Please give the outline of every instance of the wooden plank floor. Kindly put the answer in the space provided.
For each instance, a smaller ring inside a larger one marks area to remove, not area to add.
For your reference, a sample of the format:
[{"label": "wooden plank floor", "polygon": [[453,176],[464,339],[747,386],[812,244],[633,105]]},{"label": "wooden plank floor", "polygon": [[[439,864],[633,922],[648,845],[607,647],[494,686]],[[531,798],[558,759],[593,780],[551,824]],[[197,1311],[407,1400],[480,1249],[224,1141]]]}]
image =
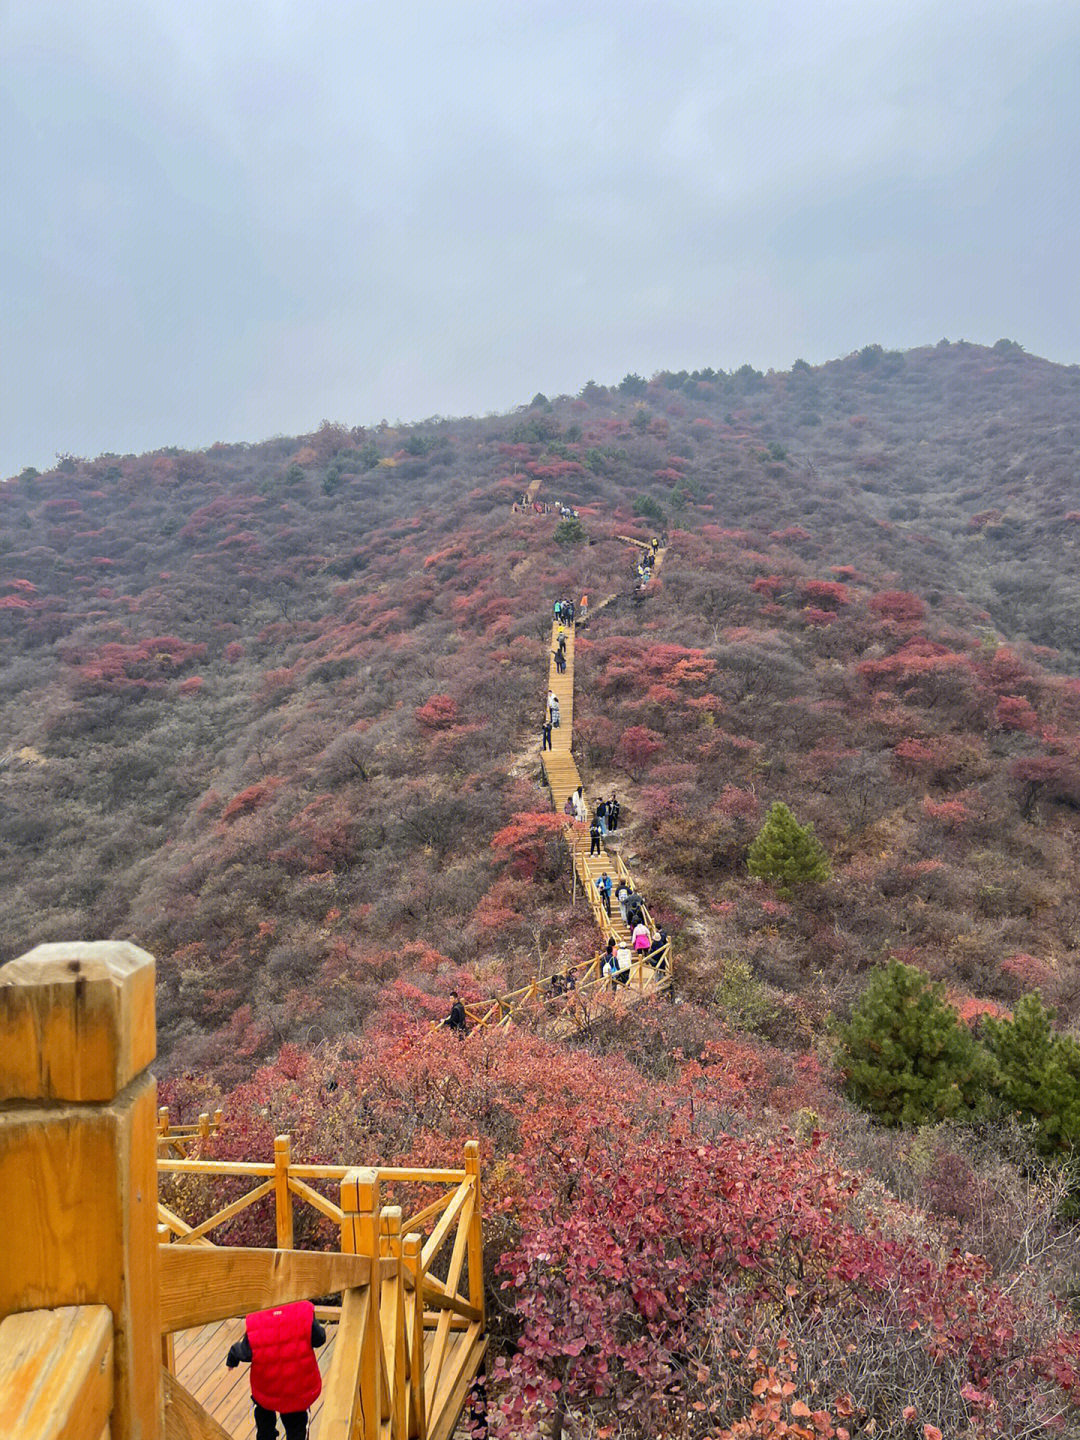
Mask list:
[{"label": "wooden plank floor", "polygon": [[[175,1372],[180,1382],[235,1440],[254,1440],[255,1430],[249,1381],[250,1366],[245,1364],[229,1370],[225,1363],[230,1346],[244,1335],[244,1321],[236,1318],[177,1333],[175,1337]],[[337,1325],[327,1325],[327,1343],[317,1351],[320,1369],[325,1382],[337,1332]],[[312,1416],[317,1415],[322,1398],[312,1407]]]},{"label": "wooden plank floor", "polygon": [[[230,1371],[225,1363],[230,1346],[244,1335],[244,1320],[236,1318],[175,1334],[175,1372],[178,1380],[235,1440],[254,1440],[255,1430],[249,1381],[250,1365],[243,1364]],[[473,1350],[458,1386],[438,1397],[444,1413],[432,1417],[432,1435],[451,1436],[461,1404],[486,1352],[486,1338],[477,1344],[464,1331],[451,1333],[442,1374],[447,1377],[453,1373],[462,1347],[472,1346]],[[324,1382],[328,1374],[338,1326],[327,1323],[327,1343],[316,1352]],[[321,1396],[312,1408],[309,1433],[313,1440],[318,1440],[317,1417],[321,1408]],[[425,1331],[425,1361],[429,1361],[434,1332]],[[446,1406],[454,1406],[455,1414],[447,1413]]]}]

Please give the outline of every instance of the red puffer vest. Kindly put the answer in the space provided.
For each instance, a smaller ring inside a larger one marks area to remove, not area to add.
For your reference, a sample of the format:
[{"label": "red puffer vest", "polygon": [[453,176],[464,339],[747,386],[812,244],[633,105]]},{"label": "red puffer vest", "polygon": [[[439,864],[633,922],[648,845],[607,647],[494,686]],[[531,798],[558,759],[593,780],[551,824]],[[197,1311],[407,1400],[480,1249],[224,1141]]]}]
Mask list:
[{"label": "red puffer vest", "polygon": [[252,1353],[250,1383],[253,1399],[264,1408],[282,1413],[305,1411],[321,1393],[322,1381],[312,1344],[313,1305],[306,1300],[247,1315],[245,1322],[247,1336]]}]

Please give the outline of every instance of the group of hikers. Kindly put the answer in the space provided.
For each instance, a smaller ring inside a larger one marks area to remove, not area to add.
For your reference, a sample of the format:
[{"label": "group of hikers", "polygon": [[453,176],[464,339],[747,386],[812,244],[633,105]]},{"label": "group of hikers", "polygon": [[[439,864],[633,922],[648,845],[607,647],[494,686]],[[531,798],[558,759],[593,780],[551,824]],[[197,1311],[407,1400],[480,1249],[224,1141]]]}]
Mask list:
[{"label": "group of hikers", "polygon": [[530,500],[526,491],[519,502],[515,501],[512,507],[513,513],[530,513],[538,515],[558,514],[563,519],[580,519],[578,510],[560,501],[548,502],[543,502],[536,500]]},{"label": "group of hikers", "polygon": [[[621,878],[616,886],[605,869],[594,883],[602,905],[609,919],[612,915],[612,898],[614,894],[624,926],[630,931],[630,946],[620,944],[615,936],[609,937],[601,962],[601,975],[610,979],[612,988],[629,982],[634,960],[646,961],[659,971],[666,971],[669,937],[661,926],[654,936],[647,922],[643,898]],[[582,824],[589,822],[590,856],[603,854],[602,840],[618,830],[622,807],[615,793],[597,803],[590,820],[583,788],[580,784],[563,805],[563,815]],[[557,674],[566,673],[567,627],[583,624],[587,614],[588,596],[583,594],[579,612],[573,601],[563,598],[553,602],[553,615],[557,630],[553,658]],[[554,691],[549,688],[541,731],[542,751],[552,750],[552,731],[561,725],[560,702]],[[649,582],[659,549],[666,545],[666,536],[654,537],[637,567],[639,589]],[[467,1031],[467,1014],[459,995],[455,991],[452,1006],[444,1025],[462,1035]],[[573,970],[568,969],[565,975],[557,973],[549,979],[549,994],[562,996],[577,989]],[[522,497],[522,508],[531,508],[546,514],[549,507]],[[554,502],[562,514],[567,508]]]},{"label": "group of hikers", "polygon": [[[590,837],[593,843],[589,854],[600,854],[600,840],[617,830],[622,807],[614,792],[608,800],[602,800],[596,805],[590,825]],[[568,796],[562,811],[567,817],[584,824],[588,818],[588,809],[584,794],[583,788],[580,784],[573,793]]]}]

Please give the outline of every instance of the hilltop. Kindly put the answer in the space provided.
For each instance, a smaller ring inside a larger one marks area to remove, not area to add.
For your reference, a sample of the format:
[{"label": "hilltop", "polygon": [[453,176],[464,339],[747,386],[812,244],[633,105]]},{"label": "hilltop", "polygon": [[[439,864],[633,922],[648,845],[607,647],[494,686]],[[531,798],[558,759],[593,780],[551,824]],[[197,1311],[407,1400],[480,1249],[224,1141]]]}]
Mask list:
[{"label": "hilltop", "polygon": [[[1080,1014],[1080,703],[1078,605],[1080,370],[1051,365],[1006,342],[858,354],[781,374],[666,373],[534,402],[511,415],[348,430],[196,452],[72,459],[0,486],[0,960],[47,939],[132,937],[157,955],[165,1096],[181,1107],[228,1093],[237,1148],[288,1124],[308,1146],[435,1158],[473,1126],[500,1162],[508,1228],[498,1240],[518,1301],[507,1339],[566,1323],[543,1310],[542,1248],[565,1230],[579,1185],[592,1197],[588,1233],[610,1258],[606,1296],[623,1294],[604,1205],[651,1206],[653,1232],[668,1235],[655,1175],[692,1174],[711,1224],[723,1228],[737,1200],[707,1195],[709,1165],[753,1174],[762,1213],[798,1213],[808,1251],[771,1268],[760,1296],[716,1331],[757,1376],[746,1340],[798,1291],[808,1306],[788,1328],[810,1350],[855,1300],[880,1344],[971,1296],[1032,1366],[1024,1422],[1044,1412],[1041,1386],[1076,1358],[1072,1339],[1051,1342],[1055,1301],[1074,1281],[1028,1164],[946,1132],[918,1142],[874,1132],[841,1098],[828,1062],[828,1020],[847,1016],[869,973],[893,955],[943,981],[964,1020],[1001,1012],[1034,988],[1074,1027]],[[621,794],[624,850],[648,879],[650,908],[675,936],[681,1004],[595,1026],[583,1042],[428,1035],[453,986],[476,997],[586,956],[594,941],[559,841],[528,830],[548,802],[538,783],[538,745],[552,598],[585,591],[596,613],[577,641],[575,738],[587,789]],[[833,860],[830,881],[787,899],[747,875],[748,845],[775,799],[812,824]],[[957,1374],[922,1415],[966,1422],[988,1402],[958,1399],[962,1382],[1001,1403],[1005,1343],[982,1334],[973,1309],[965,1335],[941,1340]],[[656,1378],[636,1350],[636,1385],[660,1385],[667,1419],[698,1390],[665,1391],[689,1344],[681,1310]],[[636,596],[625,535],[669,537],[663,575]],[[581,530],[514,506],[535,479],[578,512]],[[857,1382],[821,1354],[807,1362],[838,1420]],[[1038,1341],[1019,1338],[1020,1317],[984,1287],[1019,1283],[1039,1321]],[[918,1273],[917,1298],[883,1318],[869,1298]],[[658,1259],[637,1319],[656,1320],[673,1273]],[[516,1361],[522,1403],[549,1359],[540,1350]],[[1024,1267],[1023,1235],[1044,1224],[1051,1260]],[[678,1244],[705,1264],[691,1213],[678,1210]],[[896,1403],[866,1386],[851,1404],[872,1418]],[[583,1361],[574,1406],[609,1391]],[[921,1348],[905,1383],[942,1387]],[[990,1259],[943,1269],[950,1244]]]}]

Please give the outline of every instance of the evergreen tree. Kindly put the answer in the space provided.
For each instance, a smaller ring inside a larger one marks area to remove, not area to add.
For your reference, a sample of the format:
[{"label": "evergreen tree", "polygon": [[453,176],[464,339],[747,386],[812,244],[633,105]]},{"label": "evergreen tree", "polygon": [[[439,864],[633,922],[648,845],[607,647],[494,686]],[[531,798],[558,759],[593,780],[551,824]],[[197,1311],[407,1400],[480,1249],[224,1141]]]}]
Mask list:
[{"label": "evergreen tree", "polygon": [[554,541],[563,546],[575,545],[584,543],[588,538],[585,530],[578,518],[562,519],[554,531]]},{"label": "evergreen tree", "polygon": [[810,882],[822,882],[830,878],[831,868],[827,853],[815,836],[812,825],[801,826],[783,802],[774,802],[765,822],[749,849],[747,860],[748,871],[756,877],[778,884],[778,891],[783,896],[790,895],[793,886]]},{"label": "evergreen tree", "polygon": [[1013,1020],[987,1018],[983,1023],[984,1041],[997,1066],[993,1089],[1003,1108],[1034,1124],[1035,1147],[1045,1156],[1071,1151],[1080,1140],[1080,1043],[1052,1030],[1053,1012],[1047,1009],[1036,994],[1027,994],[1016,1004]]},{"label": "evergreen tree", "polygon": [[922,972],[893,960],[873,974],[847,1026],[839,1027],[838,1063],[849,1098],[889,1125],[916,1125],[972,1115],[984,1100],[989,1067],[986,1055],[943,997],[943,986],[931,982]]}]

